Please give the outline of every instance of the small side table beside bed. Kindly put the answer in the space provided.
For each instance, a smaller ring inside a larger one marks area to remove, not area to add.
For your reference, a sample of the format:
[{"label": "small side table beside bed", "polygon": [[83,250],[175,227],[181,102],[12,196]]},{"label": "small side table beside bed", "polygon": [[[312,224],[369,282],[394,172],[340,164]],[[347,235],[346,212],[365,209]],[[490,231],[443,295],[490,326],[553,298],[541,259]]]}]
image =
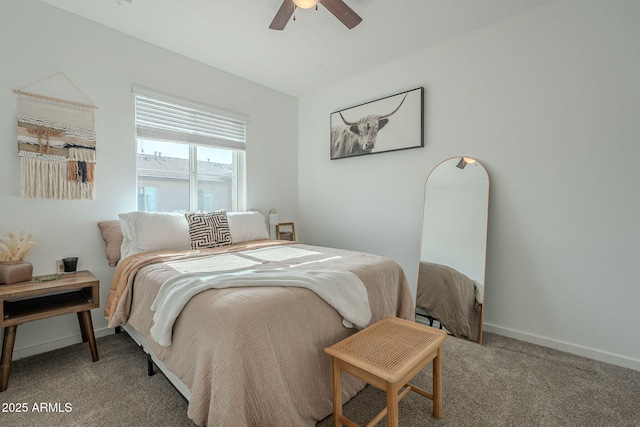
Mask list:
[{"label": "small side table beside bed", "polygon": [[[4,327],[4,339],[2,351],[0,378],[0,393],[7,389],[14,344],[18,325],[32,321],[44,319],[71,313],[77,313],[83,342],[89,342],[93,363],[99,360],[90,310],[99,307],[99,281],[90,271],[80,271],[66,275],[61,275],[58,279],[51,276],[35,277],[29,281],[0,286],[0,327]],[[47,281],[50,277],[54,280]]]}]

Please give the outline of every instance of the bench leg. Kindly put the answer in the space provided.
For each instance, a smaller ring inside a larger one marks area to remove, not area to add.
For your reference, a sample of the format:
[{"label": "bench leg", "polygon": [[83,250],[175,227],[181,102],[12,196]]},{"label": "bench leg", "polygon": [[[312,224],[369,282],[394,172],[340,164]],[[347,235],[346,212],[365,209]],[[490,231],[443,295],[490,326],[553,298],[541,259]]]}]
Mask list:
[{"label": "bench leg", "polygon": [[399,401],[398,390],[395,384],[387,383],[387,419],[389,427],[398,427],[398,416],[399,418],[398,409],[398,405]]},{"label": "bench leg", "polygon": [[333,427],[342,427],[343,423],[339,420],[342,416],[342,412],[341,373],[338,360],[332,356],[332,374],[333,396]]},{"label": "bench leg", "polygon": [[0,388],[0,392],[4,392],[8,388],[8,383],[13,350],[16,335],[17,325],[5,327],[1,363]]},{"label": "bench leg", "polygon": [[433,367],[433,416],[438,419],[442,418],[442,359],[441,349],[442,348],[438,347],[437,354],[432,363]]}]

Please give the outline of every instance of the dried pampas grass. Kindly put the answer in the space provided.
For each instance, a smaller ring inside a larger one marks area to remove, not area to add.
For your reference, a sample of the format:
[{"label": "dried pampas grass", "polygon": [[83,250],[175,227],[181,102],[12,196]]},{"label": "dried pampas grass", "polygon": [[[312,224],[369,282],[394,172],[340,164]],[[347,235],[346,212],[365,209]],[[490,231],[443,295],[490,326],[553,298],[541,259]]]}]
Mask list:
[{"label": "dried pampas grass", "polygon": [[25,257],[33,245],[36,244],[35,237],[31,233],[27,232],[21,235],[17,232],[10,232],[7,238],[0,234],[0,262],[6,262],[23,261]]}]

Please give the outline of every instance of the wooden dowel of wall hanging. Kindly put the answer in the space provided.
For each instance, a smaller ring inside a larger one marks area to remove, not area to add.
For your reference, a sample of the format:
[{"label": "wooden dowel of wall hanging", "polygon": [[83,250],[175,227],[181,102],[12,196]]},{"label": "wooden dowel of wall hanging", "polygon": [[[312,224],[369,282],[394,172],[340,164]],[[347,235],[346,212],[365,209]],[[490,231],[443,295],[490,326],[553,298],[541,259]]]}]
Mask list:
[{"label": "wooden dowel of wall hanging", "polygon": [[42,95],[35,94],[18,90],[13,90],[14,93],[25,96],[44,100],[50,102],[55,103],[59,103],[87,109],[97,109],[97,107],[92,105],[80,103],[75,102],[46,96]]}]

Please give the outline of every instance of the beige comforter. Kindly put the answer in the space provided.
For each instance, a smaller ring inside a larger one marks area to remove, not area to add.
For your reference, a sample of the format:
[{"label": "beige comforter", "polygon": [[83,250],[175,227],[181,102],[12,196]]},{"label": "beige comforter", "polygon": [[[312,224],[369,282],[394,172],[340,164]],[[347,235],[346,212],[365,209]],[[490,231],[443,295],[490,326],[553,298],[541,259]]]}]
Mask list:
[{"label": "beige comforter", "polygon": [[[192,394],[187,414],[197,425],[220,426],[312,426],[332,412],[331,366],[329,356],[322,350],[357,331],[343,327],[341,315],[312,291],[303,288],[265,287],[213,289],[200,293],[191,299],[174,324],[172,346],[163,347],[154,343],[150,336],[153,314],[150,308],[162,283],[180,273],[171,264],[162,261],[184,258],[187,254],[161,252],[130,257],[122,261],[116,272],[105,311],[111,326],[128,323],[146,337],[156,354],[189,388]],[[252,269],[281,267],[286,269],[333,270],[343,269],[356,274],[367,288],[373,323],[389,315],[413,319],[414,306],[404,273],[398,264],[387,258],[364,253],[297,244],[292,245],[306,254],[289,260],[263,256],[260,266],[252,265]],[[190,251],[192,256],[203,257],[216,253],[234,253],[252,258],[261,248],[286,244],[278,241],[261,241],[204,251]],[[343,400],[349,399],[362,389],[364,383],[350,376],[343,376]]]}]

